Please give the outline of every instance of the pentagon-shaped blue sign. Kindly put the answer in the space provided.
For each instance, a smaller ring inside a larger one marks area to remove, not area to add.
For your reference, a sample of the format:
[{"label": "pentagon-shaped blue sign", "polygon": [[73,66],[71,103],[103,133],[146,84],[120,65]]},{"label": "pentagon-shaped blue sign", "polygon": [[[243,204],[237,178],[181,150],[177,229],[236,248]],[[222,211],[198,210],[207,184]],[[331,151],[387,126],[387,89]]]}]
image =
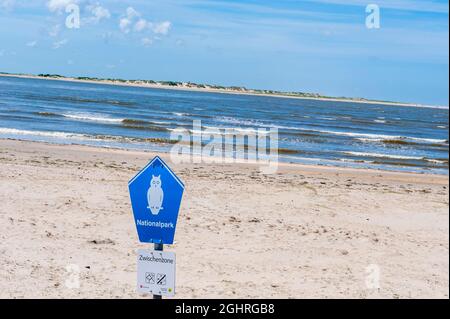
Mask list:
[{"label": "pentagon-shaped blue sign", "polygon": [[172,244],[174,237],[179,210],[184,189],[184,185],[181,181],[172,171],[162,159],[157,156],[128,183],[133,213],[140,242],[149,243]]}]

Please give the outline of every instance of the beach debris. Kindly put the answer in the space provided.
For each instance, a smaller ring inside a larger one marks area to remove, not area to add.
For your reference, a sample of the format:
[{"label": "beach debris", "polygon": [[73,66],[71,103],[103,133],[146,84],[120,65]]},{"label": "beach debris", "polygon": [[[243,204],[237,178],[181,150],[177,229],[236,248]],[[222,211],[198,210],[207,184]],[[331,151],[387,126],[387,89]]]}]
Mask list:
[{"label": "beach debris", "polygon": [[232,215],[229,219],[229,222],[236,223],[240,223],[241,221],[235,217],[233,216]]},{"label": "beach debris", "polygon": [[345,256],[346,255],[350,254],[349,253],[347,250],[343,249],[344,250],[340,250],[340,253]]},{"label": "beach debris", "polygon": [[113,240],[109,239],[97,240],[99,239],[95,239],[88,242],[94,244],[98,245],[109,244],[115,245],[115,242]]}]

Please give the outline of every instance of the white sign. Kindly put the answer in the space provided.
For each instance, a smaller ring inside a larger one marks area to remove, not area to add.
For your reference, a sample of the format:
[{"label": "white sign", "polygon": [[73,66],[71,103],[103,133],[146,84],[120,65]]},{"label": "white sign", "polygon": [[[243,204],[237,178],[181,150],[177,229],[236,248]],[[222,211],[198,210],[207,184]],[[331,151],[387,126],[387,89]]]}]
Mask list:
[{"label": "white sign", "polygon": [[158,251],[143,249],[138,250],[137,267],[137,291],[140,293],[150,293],[155,295],[168,296],[175,296],[175,253],[171,252]]}]

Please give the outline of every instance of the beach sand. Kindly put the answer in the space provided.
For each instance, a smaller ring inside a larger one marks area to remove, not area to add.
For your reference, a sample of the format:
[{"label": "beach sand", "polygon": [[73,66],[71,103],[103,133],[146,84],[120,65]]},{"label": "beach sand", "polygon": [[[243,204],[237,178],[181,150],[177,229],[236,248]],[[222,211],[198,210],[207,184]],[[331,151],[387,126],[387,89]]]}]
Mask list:
[{"label": "beach sand", "polygon": [[[160,154],[185,183],[186,188],[178,222],[175,245],[165,248],[177,254],[176,298],[419,298],[449,298],[449,207],[448,176],[443,176],[283,164],[275,175],[261,175],[257,166],[249,164],[171,164],[169,154]],[[153,247],[138,242],[126,183],[156,154],[144,152],[102,149],[94,147],[0,140],[0,298],[137,298],[136,287],[136,249]],[[79,288],[68,288],[66,282],[71,276],[66,267],[72,264],[79,266]],[[367,284],[379,269],[379,287]]]}]

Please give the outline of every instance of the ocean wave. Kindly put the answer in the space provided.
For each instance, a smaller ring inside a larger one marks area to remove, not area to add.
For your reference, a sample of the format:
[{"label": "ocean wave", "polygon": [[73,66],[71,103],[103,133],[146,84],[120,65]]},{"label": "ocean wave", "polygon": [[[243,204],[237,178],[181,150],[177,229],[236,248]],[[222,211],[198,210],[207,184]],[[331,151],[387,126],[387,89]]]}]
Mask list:
[{"label": "ocean wave", "polygon": [[300,130],[302,131],[307,129],[296,127],[290,126],[286,126],[269,123],[265,123],[261,121],[255,120],[251,120],[241,119],[230,117],[216,117],[215,120],[222,123],[230,124],[243,125],[269,129],[269,128],[281,130]]},{"label": "ocean wave", "polygon": [[358,138],[356,139],[363,142],[372,143],[381,143],[389,145],[417,145],[423,143],[426,145],[439,146],[439,147],[444,146],[448,146],[448,140],[440,139],[430,139],[420,138],[404,137],[394,136],[391,138]]},{"label": "ocean wave", "polygon": [[[240,119],[232,117],[215,117],[216,121],[220,121],[224,123],[250,126],[254,127],[238,127],[234,128],[216,127],[205,127],[219,134],[223,133],[224,129],[231,129],[240,134],[269,134],[260,131],[256,128],[274,128],[279,130],[283,133],[290,134],[285,131],[299,131],[303,134],[317,135],[324,134],[340,136],[347,136],[368,143],[372,142],[388,144],[406,145],[408,144],[412,145],[420,143],[433,144],[441,144],[448,145],[448,140],[444,139],[423,138],[407,136],[380,134],[325,130],[311,128],[276,125],[268,125],[260,121],[252,120]],[[58,117],[62,116],[72,120],[105,123],[121,124],[128,128],[143,129],[147,128],[138,126],[147,125],[154,125],[156,130],[166,130],[166,128],[157,127],[162,124],[170,124],[170,122],[164,121],[147,121],[138,119],[126,118],[114,118],[108,115],[92,113],[76,113],[76,112],[60,114],[49,112],[38,112],[37,114],[41,116],[54,117]],[[171,112],[180,116],[188,115],[188,113],[181,113]],[[225,134],[231,134],[229,131]],[[382,121],[381,117],[379,120]]]},{"label": "ocean wave", "polygon": [[146,131],[161,132],[168,131],[169,129],[165,127],[152,125],[124,125],[121,127],[128,129],[141,130]]},{"label": "ocean wave", "polygon": [[106,115],[89,113],[66,113],[61,115],[65,117],[73,120],[86,121],[96,122],[111,123],[120,123],[125,119],[121,118],[112,118]]},{"label": "ocean wave", "polygon": [[108,104],[123,106],[131,106],[135,104],[136,103],[121,101],[117,100],[97,99],[92,99],[73,97],[61,97],[62,100],[77,102],[86,103]]},{"label": "ocean wave", "polygon": [[122,122],[121,122],[124,127],[128,127],[139,126],[145,127],[152,126],[160,127],[160,128],[166,130],[166,128],[165,127],[161,127],[159,126],[162,125],[169,125],[172,123],[168,121],[160,121],[148,120],[144,120],[130,119],[129,118],[122,120]]},{"label": "ocean wave", "polygon": [[133,106],[137,103],[131,102],[127,102],[118,100],[98,99],[82,98],[78,97],[66,96],[45,96],[32,94],[28,94],[23,97],[28,99],[46,101],[50,102],[59,101],[66,102],[85,103],[106,104],[122,106],[128,107]]},{"label": "ocean wave", "polygon": [[159,131],[168,131],[168,128],[164,126],[159,126],[162,124],[170,124],[170,122],[156,121],[150,121],[144,120],[132,119],[126,118],[128,119],[123,119],[121,123],[123,128],[139,130],[152,131],[156,132]]},{"label": "ocean wave", "polygon": [[345,151],[341,153],[343,153],[348,155],[364,157],[370,157],[387,158],[396,159],[415,160],[422,160],[425,158],[423,157],[409,156],[397,155],[393,155],[378,153],[360,152],[346,151]]},{"label": "ocean wave", "polygon": [[369,142],[369,143],[373,142],[384,143],[382,144],[393,145],[418,145],[418,143],[416,142],[408,141],[404,139],[382,139],[362,138],[357,138],[357,140],[364,142]]},{"label": "ocean wave", "polygon": [[373,161],[367,160],[361,160],[357,159],[359,160],[345,158],[341,158],[338,160],[342,162],[355,163],[365,163],[369,164],[374,162]]},{"label": "ocean wave", "polygon": [[390,159],[403,160],[413,160],[430,162],[443,164],[448,163],[448,160],[444,159],[436,159],[424,157],[416,156],[397,155],[376,153],[362,152],[345,151],[341,153],[348,155],[360,157],[382,158]]},{"label": "ocean wave", "polygon": [[268,125],[260,121],[255,120],[243,119],[236,118],[232,117],[225,116],[221,116],[219,117],[215,117],[214,120],[218,122],[230,124],[244,125],[251,126],[256,126],[260,127],[264,126],[268,126]]},{"label": "ocean wave", "polygon": [[33,114],[45,117],[64,117],[61,115],[56,113],[50,112],[34,112]]},{"label": "ocean wave", "polygon": [[123,119],[121,122],[124,124],[138,125],[143,124],[150,124],[149,122],[144,120],[131,119],[125,118],[127,119]]},{"label": "ocean wave", "polygon": [[126,119],[120,118],[112,118],[106,115],[95,114],[89,113],[69,113],[61,114],[50,112],[34,112],[34,114],[45,117],[63,117],[68,118],[72,120],[87,121],[109,123],[120,123],[127,127],[131,127],[134,125],[158,125],[171,124],[167,121],[149,121],[136,119],[124,118]]},{"label": "ocean wave", "polygon": [[326,134],[331,134],[341,136],[347,136],[357,138],[363,138],[372,139],[373,141],[388,140],[408,140],[420,142],[431,143],[445,143],[449,141],[443,139],[421,138],[417,137],[403,136],[395,135],[377,134],[363,133],[347,132],[331,131],[323,130],[317,131]]},{"label": "ocean wave", "polygon": [[38,136],[54,138],[60,138],[69,139],[73,138],[78,139],[84,139],[88,138],[88,136],[84,134],[73,133],[59,132],[37,131],[23,130],[8,128],[0,128],[0,134],[5,134],[29,136]]},{"label": "ocean wave", "polygon": [[169,131],[183,133],[187,131],[191,134],[199,135],[200,134],[206,135],[210,134],[225,135],[243,135],[241,136],[248,135],[268,135],[272,132],[265,130],[258,130],[246,128],[237,128],[217,127],[203,126],[201,130],[194,129],[188,128],[168,128]]},{"label": "ocean wave", "polygon": [[347,136],[361,141],[368,142],[382,142],[386,140],[391,141],[397,140],[400,141],[421,143],[436,144],[448,144],[448,140],[444,139],[423,138],[407,136],[396,135],[378,134],[367,133],[349,132],[341,131],[321,130],[305,128],[285,127],[278,127],[292,130],[296,130],[306,132],[314,132],[324,134],[334,135],[339,136]]},{"label": "ocean wave", "polygon": [[178,142],[176,141],[164,138],[137,138],[120,136],[112,135],[94,135],[75,133],[52,131],[39,131],[23,130],[8,128],[0,128],[0,134],[11,136],[43,137],[47,138],[63,140],[82,141],[88,141],[97,142],[101,141],[108,142],[136,143],[145,143],[149,142],[153,143],[172,144]]},{"label": "ocean wave", "polygon": [[[341,131],[323,130],[311,128],[288,126],[268,124],[259,121],[239,119],[231,117],[218,117],[215,119],[226,123],[244,125],[262,127],[272,127],[281,130],[287,130],[308,132],[312,133],[314,132],[323,134],[327,134],[341,136],[346,136],[359,139],[366,142],[379,142],[383,140],[394,140],[413,141],[417,142],[439,144],[448,143],[448,140],[442,139],[423,138],[406,136],[393,135],[350,132]],[[381,123],[386,123],[386,120],[380,117],[374,121]]]},{"label": "ocean wave", "polygon": [[169,124],[172,123],[168,121],[164,121],[146,120],[142,120],[126,118],[122,120],[122,124],[129,125],[146,125],[165,124]]},{"label": "ocean wave", "polygon": [[178,112],[172,112],[170,113],[179,117],[188,116],[192,115],[188,113]]}]

